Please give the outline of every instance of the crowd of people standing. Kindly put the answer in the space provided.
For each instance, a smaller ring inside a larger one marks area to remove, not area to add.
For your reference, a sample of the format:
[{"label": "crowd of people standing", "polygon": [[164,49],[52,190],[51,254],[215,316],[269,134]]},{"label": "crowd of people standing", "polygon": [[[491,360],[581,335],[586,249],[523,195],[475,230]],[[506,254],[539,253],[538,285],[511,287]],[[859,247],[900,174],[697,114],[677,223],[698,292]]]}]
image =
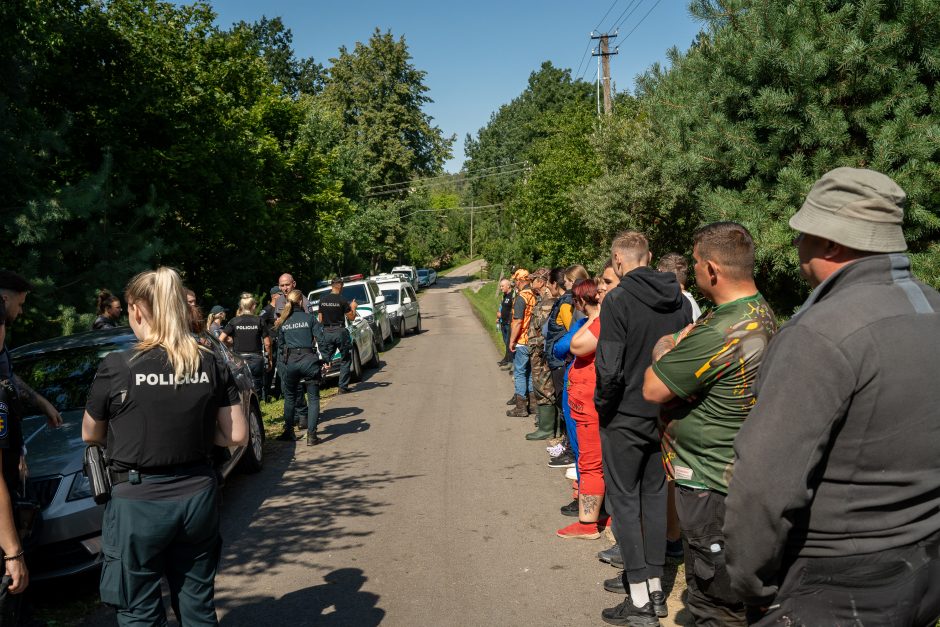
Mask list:
[{"label": "crowd of people standing", "polygon": [[551,467],[568,467],[574,499],[560,510],[578,520],[556,531],[561,538],[598,539],[608,527],[616,543],[596,556],[623,570],[603,587],[625,597],[600,615],[613,625],[657,625],[668,613],[663,580],[667,555],[684,558],[687,606],[698,626],[797,624],[933,625],[940,614],[940,461],[940,409],[929,389],[940,361],[935,345],[940,333],[940,294],[913,277],[901,227],[905,194],[890,178],[869,170],[838,168],[821,177],[791,221],[802,274],[814,290],[802,308],[782,329],[755,281],[755,242],[745,226],[730,221],[704,225],[691,234],[695,288],[710,307],[703,312],[687,288],[689,262],[679,253],[664,254],[655,266],[646,236],[631,230],[614,238],[606,267],[592,279],[581,265],[530,272],[521,268],[500,282],[501,300],[497,318],[506,348],[499,366],[512,371],[514,392],[507,417],[535,416],[536,431],[525,435],[530,441],[561,437],[549,450]]}]

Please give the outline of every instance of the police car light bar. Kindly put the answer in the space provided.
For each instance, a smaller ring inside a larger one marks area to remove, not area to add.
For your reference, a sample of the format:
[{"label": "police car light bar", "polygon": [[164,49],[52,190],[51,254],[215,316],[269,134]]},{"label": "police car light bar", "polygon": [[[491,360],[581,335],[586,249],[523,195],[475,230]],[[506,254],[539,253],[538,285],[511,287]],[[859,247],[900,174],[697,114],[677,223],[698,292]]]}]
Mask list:
[{"label": "police car light bar", "polygon": [[343,281],[346,282],[351,281],[360,280],[364,279],[364,275],[361,273],[358,274],[350,275],[342,277]]}]

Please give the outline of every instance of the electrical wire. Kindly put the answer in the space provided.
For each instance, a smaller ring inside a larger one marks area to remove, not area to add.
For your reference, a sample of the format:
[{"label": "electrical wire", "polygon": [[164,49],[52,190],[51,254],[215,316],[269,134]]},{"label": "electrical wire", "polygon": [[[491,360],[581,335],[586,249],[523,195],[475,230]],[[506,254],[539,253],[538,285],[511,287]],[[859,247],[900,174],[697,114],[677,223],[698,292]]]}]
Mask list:
[{"label": "electrical wire", "polygon": [[624,38],[624,40],[636,31],[639,27],[646,19],[662,0],[657,0],[650,9],[644,16]]},{"label": "electrical wire", "polygon": [[[397,183],[383,184],[369,187],[366,191],[369,192],[381,190],[385,188],[396,187],[407,188],[418,184],[441,179],[451,179],[465,176],[464,172],[460,172],[455,174],[448,174],[427,178],[419,178]],[[529,165],[527,161],[522,161],[482,168],[476,172],[477,174],[493,170],[512,167]]]},{"label": "electrical wire", "polygon": [[639,0],[639,3],[635,0],[631,0],[624,10],[615,21],[613,26],[608,30],[616,30],[629,18],[644,1],[645,0]]},{"label": "electrical wire", "polygon": [[601,23],[602,23],[610,13],[619,0],[615,0],[610,6],[607,11],[597,24],[594,29],[595,31],[599,31]]},{"label": "electrical wire", "polygon": [[[529,171],[529,167],[525,166],[512,170],[507,170],[481,175],[468,177],[464,176],[453,180],[425,183],[420,183],[421,179],[414,182],[412,186],[380,191],[365,195],[366,198],[375,197],[399,193],[412,189],[417,190],[422,190],[453,183],[469,181],[519,173]],[[426,179],[432,182],[433,179]]]}]

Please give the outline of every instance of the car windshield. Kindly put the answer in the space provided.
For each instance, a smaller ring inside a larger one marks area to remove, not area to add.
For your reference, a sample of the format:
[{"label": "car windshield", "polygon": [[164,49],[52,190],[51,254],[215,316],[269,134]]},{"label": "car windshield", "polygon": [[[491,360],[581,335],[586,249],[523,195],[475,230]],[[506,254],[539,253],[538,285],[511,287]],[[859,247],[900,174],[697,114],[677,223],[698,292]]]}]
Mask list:
[{"label": "car windshield", "polygon": [[30,355],[14,359],[14,368],[17,374],[61,411],[84,407],[89,389],[97,371],[101,359],[113,351],[129,348],[129,344],[118,344],[112,343]]},{"label": "car windshield", "polygon": [[429,271],[427,270],[418,270],[418,276],[421,277],[426,277],[429,275]]},{"label": "car windshield", "polygon": [[348,285],[344,285],[342,292],[343,297],[348,301],[355,299],[358,304],[368,304],[370,300],[367,295],[365,284],[359,283],[361,284]]},{"label": "car windshield", "polygon": [[393,289],[391,290],[382,290],[382,295],[385,296],[387,305],[393,305],[399,303],[399,289]]}]

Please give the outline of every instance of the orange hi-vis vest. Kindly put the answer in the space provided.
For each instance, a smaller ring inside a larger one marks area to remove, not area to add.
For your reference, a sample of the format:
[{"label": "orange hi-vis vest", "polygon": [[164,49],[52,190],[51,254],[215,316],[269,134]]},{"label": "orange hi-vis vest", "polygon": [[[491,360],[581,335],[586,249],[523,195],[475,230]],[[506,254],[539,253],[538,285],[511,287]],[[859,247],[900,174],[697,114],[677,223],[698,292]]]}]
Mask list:
[{"label": "orange hi-vis vest", "polygon": [[519,345],[527,345],[529,328],[531,322],[532,314],[536,301],[536,296],[530,287],[527,287],[518,293],[519,297],[523,298],[526,304],[522,320],[522,326],[520,334],[515,342]]}]

